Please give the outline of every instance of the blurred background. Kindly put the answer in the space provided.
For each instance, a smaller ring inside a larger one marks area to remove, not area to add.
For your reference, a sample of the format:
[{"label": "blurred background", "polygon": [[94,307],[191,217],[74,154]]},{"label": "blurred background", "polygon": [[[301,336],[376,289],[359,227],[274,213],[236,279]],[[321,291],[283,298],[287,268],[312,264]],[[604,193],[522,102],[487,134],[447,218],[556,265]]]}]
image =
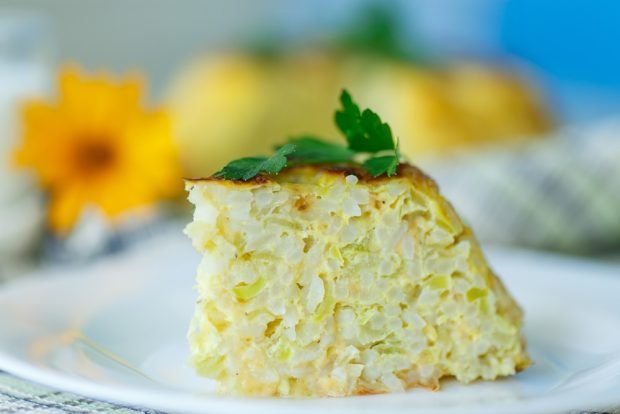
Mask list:
[{"label": "blurred background", "polygon": [[620,44],[620,3],[612,0],[551,0],[369,1],[337,0],[291,1],[133,0],[1,0],[0,9],[0,280],[48,263],[83,262],[126,249],[159,232],[180,229],[192,216],[184,200],[182,177],[210,175],[232,158],[266,153],[291,136],[307,133],[338,139],[332,119],[340,90],[345,86],[363,106],[371,107],[390,123],[407,159],[429,172],[483,242],[585,255],[620,254]]}]

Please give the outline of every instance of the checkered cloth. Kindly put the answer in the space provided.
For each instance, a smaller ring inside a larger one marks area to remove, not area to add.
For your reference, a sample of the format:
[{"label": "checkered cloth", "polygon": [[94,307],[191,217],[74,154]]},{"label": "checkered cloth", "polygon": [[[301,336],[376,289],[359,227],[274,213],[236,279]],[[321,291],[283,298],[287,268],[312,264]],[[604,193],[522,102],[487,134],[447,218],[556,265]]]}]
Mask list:
[{"label": "checkered cloth", "polygon": [[68,413],[103,413],[126,414],[164,414],[158,411],[118,405],[82,397],[74,394],[57,391],[19,379],[4,372],[0,372],[0,414],[37,413],[63,414]]},{"label": "checkered cloth", "polygon": [[419,160],[420,165],[438,182],[442,192],[453,204],[462,217],[470,224],[482,242],[516,245],[575,253],[607,253],[620,250],[620,119],[613,119],[593,126],[560,130],[556,135],[517,147],[503,147],[472,153],[467,153],[448,158]]}]

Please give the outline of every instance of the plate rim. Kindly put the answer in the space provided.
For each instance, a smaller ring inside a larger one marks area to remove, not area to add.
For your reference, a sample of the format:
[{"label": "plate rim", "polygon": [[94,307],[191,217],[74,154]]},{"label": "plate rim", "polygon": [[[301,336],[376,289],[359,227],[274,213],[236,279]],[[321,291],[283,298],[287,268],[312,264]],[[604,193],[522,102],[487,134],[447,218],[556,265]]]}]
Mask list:
[{"label": "plate rim", "polygon": [[[121,388],[91,381],[86,381],[46,368],[40,368],[0,351],[0,369],[19,378],[57,390],[128,407],[152,409],[167,412],[203,413],[207,410],[212,413],[233,414],[252,411],[279,414],[289,413],[293,409],[302,414],[316,412],[311,402],[330,398],[260,398],[225,396],[217,395],[202,397],[183,392],[162,390],[155,394],[152,389],[126,385]],[[594,410],[613,407],[620,404],[620,396],[606,392],[586,396],[581,393],[573,393],[568,390],[563,392],[550,395],[544,395],[531,400],[494,404],[486,406],[474,405],[455,405],[447,407],[416,407],[416,414],[444,414],[457,412],[488,414],[495,413],[520,414],[525,412],[533,414],[540,413],[571,412],[582,409]],[[330,408],[331,414],[352,412],[342,405]],[[362,398],[385,397],[387,393],[376,396],[359,396],[332,398],[344,402],[350,398]],[[393,412],[411,412],[405,406]],[[299,402],[310,402],[305,406],[299,406]]]}]

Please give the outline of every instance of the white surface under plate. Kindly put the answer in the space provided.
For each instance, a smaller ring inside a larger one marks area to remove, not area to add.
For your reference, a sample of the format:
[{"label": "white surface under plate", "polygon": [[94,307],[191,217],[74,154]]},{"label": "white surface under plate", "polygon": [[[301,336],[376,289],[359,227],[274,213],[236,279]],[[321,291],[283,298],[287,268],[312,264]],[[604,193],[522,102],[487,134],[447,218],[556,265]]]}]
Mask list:
[{"label": "white surface under plate", "polygon": [[399,394],[316,399],[236,398],[215,395],[213,382],[195,376],[187,364],[188,352],[185,335],[194,305],[193,274],[199,259],[186,239],[175,236],[152,241],[131,252],[88,267],[50,271],[0,287],[0,368],[27,379],[91,397],[168,411],[195,413],[349,413],[398,412],[407,413],[540,413],[565,412],[575,409],[620,406],[620,267],[534,253],[489,249],[489,260],[527,312],[525,333],[535,365],[514,377],[493,382],[480,382],[469,385],[446,381],[439,392],[416,389]]}]

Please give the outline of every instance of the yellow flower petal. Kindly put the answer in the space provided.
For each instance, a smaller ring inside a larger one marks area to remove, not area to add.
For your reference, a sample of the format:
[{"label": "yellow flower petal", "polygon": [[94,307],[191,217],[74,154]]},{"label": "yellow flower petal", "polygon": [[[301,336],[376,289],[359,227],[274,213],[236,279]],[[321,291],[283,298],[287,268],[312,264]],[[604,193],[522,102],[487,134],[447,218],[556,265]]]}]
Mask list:
[{"label": "yellow flower petal", "polygon": [[15,165],[33,169],[41,186],[51,194],[49,217],[50,228],[60,233],[67,233],[75,223],[82,209],[89,204],[98,207],[109,217],[114,218],[128,210],[152,204],[164,198],[175,196],[183,189],[177,151],[172,136],[172,129],[167,114],[161,110],[147,110],[141,104],[143,85],[138,75],[114,82],[108,75],[84,76],[76,68],[67,68],[60,73],[58,79],[59,96],[56,102],[33,101],[24,106],[22,113],[23,123],[21,145],[15,152]]},{"label": "yellow flower petal", "polygon": [[48,222],[52,230],[61,235],[67,234],[77,221],[80,215],[81,209],[83,208],[82,191],[78,186],[71,186],[52,196],[50,202],[48,214]]}]

